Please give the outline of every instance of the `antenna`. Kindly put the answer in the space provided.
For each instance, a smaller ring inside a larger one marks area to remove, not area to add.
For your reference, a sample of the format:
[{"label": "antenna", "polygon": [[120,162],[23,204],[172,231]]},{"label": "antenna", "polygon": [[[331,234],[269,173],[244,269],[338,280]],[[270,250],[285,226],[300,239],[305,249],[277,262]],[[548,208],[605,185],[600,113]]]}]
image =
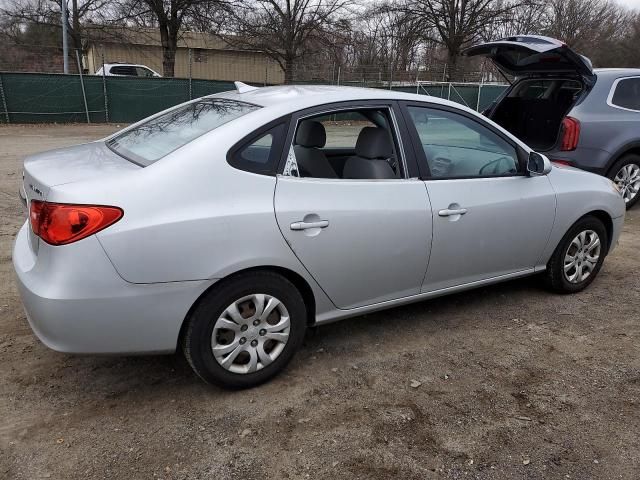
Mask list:
[{"label": "antenna", "polygon": [[235,80],[234,84],[238,93],[245,93],[256,90],[259,88],[254,86],[248,85],[242,82],[236,81]]}]

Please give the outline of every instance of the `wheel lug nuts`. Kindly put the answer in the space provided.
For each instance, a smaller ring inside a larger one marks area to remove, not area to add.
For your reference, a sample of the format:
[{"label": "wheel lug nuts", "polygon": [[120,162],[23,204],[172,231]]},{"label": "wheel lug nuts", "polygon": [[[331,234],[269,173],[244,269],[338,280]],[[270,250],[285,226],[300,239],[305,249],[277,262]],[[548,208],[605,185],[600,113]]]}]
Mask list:
[{"label": "wheel lug nuts", "polygon": [[254,319],[253,325],[256,326],[260,323],[260,320],[256,319],[255,321]]},{"label": "wheel lug nuts", "polygon": [[245,344],[246,342],[246,338],[244,337],[242,337],[239,342],[241,344]]},{"label": "wheel lug nuts", "polygon": [[251,345],[252,347],[256,347],[258,345],[258,341],[257,340],[253,340],[252,342],[251,340]]},{"label": "wheel lug nuts", "polygon": [[266,330],[265,329],[261,329],[259,332],[259,335],[264,336],[266,334]]},{"label": "wheel lug nuts", "polygon": [[246,325],[242,325],[241,327],[241,331],[246,331],[248,328],[248,326]]}]

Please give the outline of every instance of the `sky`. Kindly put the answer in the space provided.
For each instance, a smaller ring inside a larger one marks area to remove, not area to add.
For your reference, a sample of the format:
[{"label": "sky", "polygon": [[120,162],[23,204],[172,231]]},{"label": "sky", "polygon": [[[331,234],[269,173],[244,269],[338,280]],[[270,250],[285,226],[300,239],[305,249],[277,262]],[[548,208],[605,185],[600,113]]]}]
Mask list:
[{"label": "sky", "polygon": [[640,10],[640,0],[617,0],[617,2],[628,7]]}]

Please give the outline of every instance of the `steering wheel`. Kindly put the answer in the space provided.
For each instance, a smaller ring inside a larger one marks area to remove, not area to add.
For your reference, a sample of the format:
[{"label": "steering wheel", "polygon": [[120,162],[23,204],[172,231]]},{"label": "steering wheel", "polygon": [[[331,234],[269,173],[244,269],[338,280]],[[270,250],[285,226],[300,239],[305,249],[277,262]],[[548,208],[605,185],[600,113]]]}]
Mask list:
[{"label": "steering wheel", "polygon": [[[505,172],[500,170],[501,165],[504,161],[508,165],[514,161],[511,157],[503,156],[491,161],[480,168],[479,173],[481,175],[487,174],[486,170],[493,166],[493,171],[490,173],[496,175],[498,174]],[[512,172],[513,170],[512,168],[507,171]]]}]

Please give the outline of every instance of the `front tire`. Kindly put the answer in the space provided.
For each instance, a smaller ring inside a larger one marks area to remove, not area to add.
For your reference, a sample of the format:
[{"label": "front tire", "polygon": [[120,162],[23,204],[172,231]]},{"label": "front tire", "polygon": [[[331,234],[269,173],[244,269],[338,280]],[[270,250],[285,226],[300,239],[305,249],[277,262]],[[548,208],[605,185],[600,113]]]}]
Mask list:
[{"label": "front tire", "polygon": [[600,270],[608,249],[608,237],[606,228],[600,219],[589,215],[578,220],[569,230],[560,242],[548,263],[545,275],[547,285],[554,291],[561,293],[575,293],[581,291],[593,282]]},{"label": "front tire", "polygon": [[183,351],[187,360],[195,372],[207,383],[234,389],[249,388],[265,382],[280,372],[288,363],[303,341],[307,323],[305,304],[301,294],[291,282],[279,274],[265,271],[239,274],[214,287],[198,304],[190,316],[182,340]]},{"label": "front tire", "polygon": [[640,155],[631,154],[627,154],[615,163],[611,169],[608,176],[619,188],[625,201],[627,210],[637,203],[640,198]]}]

